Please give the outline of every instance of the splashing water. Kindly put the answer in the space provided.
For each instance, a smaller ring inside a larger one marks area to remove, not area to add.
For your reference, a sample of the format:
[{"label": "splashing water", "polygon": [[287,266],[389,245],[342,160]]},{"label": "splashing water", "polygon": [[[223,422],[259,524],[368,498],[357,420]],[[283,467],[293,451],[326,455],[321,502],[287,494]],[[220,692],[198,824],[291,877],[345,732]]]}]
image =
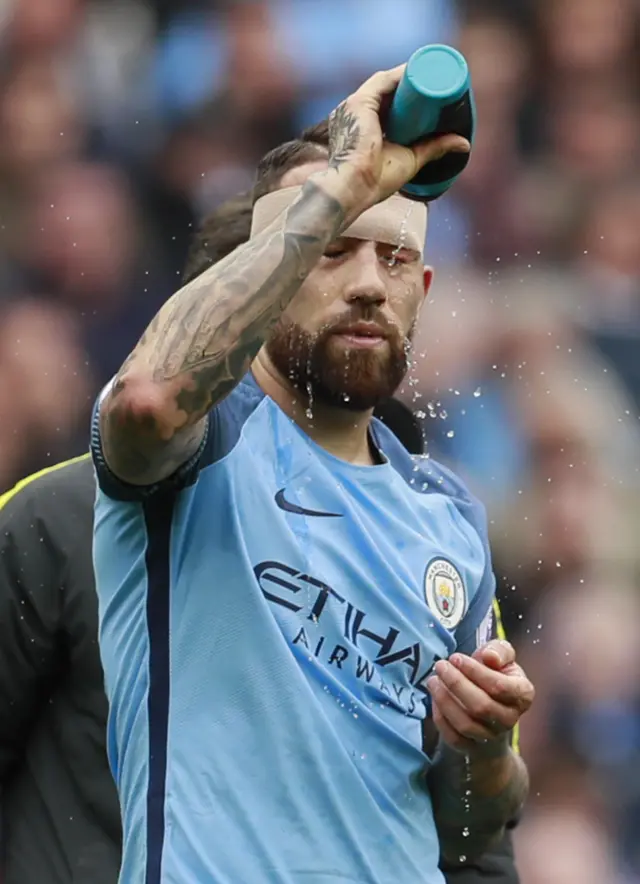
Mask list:
[{"label": "splashing water", "polygon": [[[471,776],[471,765],[469,756],[466,754],[464,762],[464,782],[467,787],[462,798],[463,806],[466,813],[470,812],[472,791],[470,786],[472,777]],[[468,836],[469,832],[467,827],[465,827],[467,834],[465,836],[463,831],[464,838]]]},{"label": "splashing water", "polygon": [[310,422],[310,427],[313,427],[314,410],[313,412],[314,402],[313,387],[311,379],[312,375],[312,369],[311,360],[313,351],[323,329],[321,329],[311,335],[308,359],[305,369],[305,374],[307,378],[306,389],[308,402],[305,412],[305,416]]},{"label": "splashing water", "polygon": [[395,275],[394,272],[398,262],[398,256],[401,250],[405,248],[407,233],[408,222],[413,210],[413,206],[410,205],[402,219],[400,224],[399,241],[396,247],[391,254],[389,261],[389,266],[392,270],[391,275]]},{"label": "splashing water", "polygon": [[308,381],[306,387],[307,390],[308,404],[305,415],[309,421],[313,421],[313,387],[310,381]]},{"label": "splashing water", "polygon": [[[345,387],[346,389],[348,380],[350,368],[350,355],[351,351],[348,347],[345,352],[344,373],[344,379]],[[344,402],[349,402],[350,398],[349,394],[343,392],[343,398]]]}]

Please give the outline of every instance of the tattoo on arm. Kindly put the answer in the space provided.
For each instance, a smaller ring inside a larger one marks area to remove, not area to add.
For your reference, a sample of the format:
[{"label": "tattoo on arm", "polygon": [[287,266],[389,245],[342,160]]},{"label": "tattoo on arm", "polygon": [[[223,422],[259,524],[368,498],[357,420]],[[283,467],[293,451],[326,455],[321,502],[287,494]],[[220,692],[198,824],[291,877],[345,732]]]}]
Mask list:
[{"label": "tattoo on arm", "polygon": [[[117,475],[133,484],[148,485],[171,474],[196,452],[204,434],[204,415],[231,391],[248,370],[261,345],[325,249],[343,225],[345,213],[339,200],[329,195],[316,181],[309,179],[299,198],[288,210],[285,225],[274,232],[265,231],[184,287],[162,307],[117,375],[112,390],[101,406],[101,431],[105,459]],[[134,387],[143,383],[145,402],[135,402]]]},{"label": "tattoo on arm", "polygon": [[337,170],[348,160],[349,156],[355,149],[360,139],[360,127],[357,117],[349,110],[346,102],[342,102],[331,115],[329,129],[330,151],[329,167]]},{"label": "tattoo on arm", "polygon": [[428,780],[443,857],[454,866],[482,855],[502,837],[506,824],[515,817],[525,800],[528,788],[528,776],[523,761],[509,749],[501,754],[467,761],[465,756],[442,745],[428,776]]}]

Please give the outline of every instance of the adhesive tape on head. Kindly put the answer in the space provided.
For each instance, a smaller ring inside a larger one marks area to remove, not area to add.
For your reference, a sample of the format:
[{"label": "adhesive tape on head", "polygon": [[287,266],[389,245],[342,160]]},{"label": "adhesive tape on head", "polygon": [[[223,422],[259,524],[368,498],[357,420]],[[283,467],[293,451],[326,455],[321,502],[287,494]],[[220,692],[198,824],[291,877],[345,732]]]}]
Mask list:
[{"label": "adhesive tape on head", "polygon": [[[427,208],[425,204],[413,201],[400,195],[394,195],[385,201],[374,206],[363,213],[340,235],[349,237],[383,243],[413,250],[422,253],[426,239],[427,227]],[[272,191],[256,201],[253,211],[251,233],[252,238],[258,235],[271,226],[280,216],[284,224],[284,213],[299,196],[302,190],[301,185]]]}]

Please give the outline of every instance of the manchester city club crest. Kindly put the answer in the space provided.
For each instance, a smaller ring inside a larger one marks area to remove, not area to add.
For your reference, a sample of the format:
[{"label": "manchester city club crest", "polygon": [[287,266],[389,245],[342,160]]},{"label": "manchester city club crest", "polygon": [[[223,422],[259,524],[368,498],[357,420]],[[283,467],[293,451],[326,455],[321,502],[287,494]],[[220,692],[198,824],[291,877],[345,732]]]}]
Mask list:
[{"label": "manchester city club crest", "polygon": [[441,624],[448,630],[454,629],[460,622],[465,613],[467,604],[465,588],[461,575],[452,563],[442,557],[432,560],[427,566],[425,574],[425,594],[427,603],[431,611]]}]

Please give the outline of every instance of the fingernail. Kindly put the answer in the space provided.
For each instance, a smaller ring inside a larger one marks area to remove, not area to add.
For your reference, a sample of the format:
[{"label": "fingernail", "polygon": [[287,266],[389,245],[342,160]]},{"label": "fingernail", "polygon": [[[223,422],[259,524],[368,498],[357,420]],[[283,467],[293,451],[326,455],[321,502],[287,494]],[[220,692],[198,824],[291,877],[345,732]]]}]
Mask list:
[{"label": "fingernail", "polygon": [[453,665],[459,668],[462,666],[462,659],[460,655],[456,654],[455,654],[449,658],[449,662]]},{"label": "fingernail", "polygon": [[438,675],[445,675],[447,671],[448,667],[448,663],[444,660],[439,660],[436,664],[434,668]]},{"label": "fingernail", "polygon": [[433,689],[437,680],[435,676],[431,676],[431,677],[427,679],[426,684],[427,689],[430,691]]},{"label": "fingernail", "polygon": [[485,654],[486,657],[491,657],[497,661],[498,663],[502,663],[502,658],[499,652],[495,649],[488,649]]}]

